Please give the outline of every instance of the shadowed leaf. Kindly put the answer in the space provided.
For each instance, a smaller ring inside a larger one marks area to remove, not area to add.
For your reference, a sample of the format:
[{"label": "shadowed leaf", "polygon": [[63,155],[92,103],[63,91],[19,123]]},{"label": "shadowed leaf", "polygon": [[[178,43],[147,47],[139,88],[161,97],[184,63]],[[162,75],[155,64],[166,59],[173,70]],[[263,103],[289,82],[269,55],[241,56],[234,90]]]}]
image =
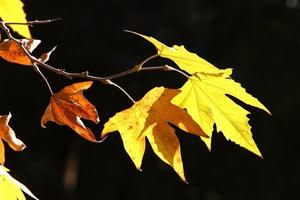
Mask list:
[{"label": "shadowed leaf", "polygon": [[2,139],[7,142],[12,149],[16,151],[21,151],[26,147],[24,143],[16,137],[15,133],[11,127],[8,124],[11,117],[11,116],[10,112],[9,115],[6,115],[0,116],[0,162],[2,165],[5,161],[5,152],[3,142],[1,141]]}]

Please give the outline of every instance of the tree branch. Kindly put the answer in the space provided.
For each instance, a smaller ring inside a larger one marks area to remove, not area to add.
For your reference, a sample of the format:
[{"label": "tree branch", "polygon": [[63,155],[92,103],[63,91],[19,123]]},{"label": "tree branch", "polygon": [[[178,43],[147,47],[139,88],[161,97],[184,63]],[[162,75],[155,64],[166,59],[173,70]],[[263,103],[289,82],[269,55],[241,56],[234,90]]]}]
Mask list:
[{"label": "tree branch", "polygon": [[98,76],[90,75],[88,71],[80,72],[76,73],[72,72],[66,72],[65,69],[57,68],[47,64],[34,56],[26,49],[25,44],[20,39],[16,39],[11,33],[7,25],[26,25],[45,24],[56,21],[61,20],[61,18],[54,18],[56,19],[44,20],[40,20],[30,21],[26,23],[10,22],[6,22],[0,21],[0,26],[5,32],[8,38],[8,39],[12,40],[18,44],[31,61],[33,69],[41,76],[46,83],[52,96],[53,92],[49,82],[45,76],[42,73],[38,67],[42,67],[46,69],[59,75],[65,76],[70,79],[75,78],[83,78],[87,80],[97,81],[106,84],[112,85],[116,87],[121,91],[134,103],[135,103],[134,99],[120,86],[113,82],[111,80],[129,75],[130,74],[142,71],[155,71],[159,70],[170,71],[174,71],[188,78],[188,75],[181,71],[175,68],[168,65],[164,65],[151,67],[143,67],[147,62],[159,56],[158,54],[153,55],[149,57],[144,60],[139,64],[128,70],[115,74],[108,76],[102,77]]},{"label": "tree branch", "polygon": [[55,19],[43,20],[38,20],[30,21],[22,23],[18,22],[5,22],[6,25],[27,25],[31,26],[35,25],[46,24],[57,21],[61,20],[61,18],[53,18]]}]

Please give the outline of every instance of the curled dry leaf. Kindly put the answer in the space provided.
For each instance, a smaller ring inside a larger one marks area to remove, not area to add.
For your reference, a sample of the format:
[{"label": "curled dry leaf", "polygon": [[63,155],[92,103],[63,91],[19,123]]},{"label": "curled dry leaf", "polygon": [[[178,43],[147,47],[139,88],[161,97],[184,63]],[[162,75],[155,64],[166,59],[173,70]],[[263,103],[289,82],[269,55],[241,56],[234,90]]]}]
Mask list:
[{"label": "curled dry leaf", "polygon": [[53,95],[50,100],[50,103],[42,117],[41,122],[42,127],[45,127],[45,122],[52,121],[60,125],[66,125],[68,126],[80,135],[86,139],[93,142],[97,142],[96,138],[90,129],[85,126],[81,119],[82,118],[93,121],[93,122],[98,123],[99,121],[99,117],[96,109],[83,95],[83,90],[86,90],[90,88],[93,82],[88,80],[87,82],[83,82],[77,83],[67,86],[59,92]]},{"label": "curled dry leaf", "polygon": [[[31,60],[28,56],[23,50],[20,46],[20,44],[12,40],[7,40],[7,39],[0,43],[0,56],[4,59],[9,62],[30,66],[32,65],[32,61]],[[20,42],[24,44],[25,47],[29,53],[32,53],[35,48],[41,43],[41,40],[33,39],[29,40],[25,39],[21,39]],[[39,59],[42,62],[46,62],[48,61],[51,54],[55,49],[56,48],[55,46],[52,50],[47,53],[43,53]]]},{"label": "curled dry leaf", "polygon": [[177,126],[181,129],[199,136],[207,137],[207,136],[193,119],[188,115],[186,111],[170,103],[171,99],[179,93],[179,90],[169,89],[162,87],[157,87],[148,92],[141,100],[137,102],[131,107],[114,115],[104,126],[102,133],[102,137],[113,131],[119,130],[125,149],[138,169],[140,169],[145,149],[145,138],[147,138],[155,154],[163,161],[172,166],[179,176],[185,181],[183,166],[181,156],[180,144],[173,128],[167,123],[171,123]]},{"label": "curled dry leaf", "polygon": [[16,151],[21,151],[26,147],[24,143],[16,137],[15,133],[11,127],[8,124],[11,117],[11,113],[10,113],[7,115],[0,116],[0,163],[3,164],[5,160],[5,153],[4,146],[2,140],[2,139],[7,142],[12,149]]},{"label": "curled dry leaf", "polygon": [[34,199],[38,200],[38,198],[24,185],[12,177],[8,172],[9,170],[3,166],[1,164],[0,167],[0,199],[3,200],[16,200],[16,199],[20,200],[24,200],[26,199],[23,193],[24,192]]}]

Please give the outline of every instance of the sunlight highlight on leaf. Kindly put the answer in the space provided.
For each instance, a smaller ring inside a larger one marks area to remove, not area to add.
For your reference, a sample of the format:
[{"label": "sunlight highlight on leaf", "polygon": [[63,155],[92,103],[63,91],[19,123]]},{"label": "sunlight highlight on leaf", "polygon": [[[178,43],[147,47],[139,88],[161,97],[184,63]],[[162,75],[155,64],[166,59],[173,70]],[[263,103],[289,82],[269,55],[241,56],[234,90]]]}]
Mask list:
[{"label": "sunlight highlight on leaf", "polygon": [[156,48],[158,52],[156,53],[160,56],[171,60],[177,64],[179,68],[187,72],[192,75],[196,73],[201,73],[205,75],[210,75],[227,77],[230,76],[232,69],[228,68],[223,70],[219,69],[213,65],[197,55],[197,54],[189,52],[183,45],[179,46],[178,45],[174,45],[171,47],[169,47],[152,37],[147,36],[134,32],[130,31],[126,31],[135,34],[145,39],[153,44]]},{"label": "sunlight highlight on leaf", "polygon": [[261,109],[270,114],[266,107],[242,88],[240,84],[228,78],[218,77],[191,76],[181,89],[182,91],[172,101],[174,104],[186,109],[188,112],[210,138],[204,140],[210,150],[211,140],[211,136],[213,129],[213,125],[216,124],[217,130],[218,132],[222,132],[226,138],[245,148],[259,156],[262,156],[253,139],[248,122],[247,116],[249,112],[238,105],[225,95],[231,95],[250,105]]},{"label": "sunlight highlight on leaf", "polygon": [[[24,5],[22,1],[20,0],[0,0],[0,17],[3,21],[8,22],[12,22],[25,23],[27,22],[26,17],[26,15],[23,9]],[[31,36],[28,25],[10,25],[10,26],[14,31],[18,33],[22,36],[29,39],[31,38]]]},{"label": "sunlight highlight on leaf", "polygon": [[0,167],[0,199],[3,200],[17,200],[15,199],[22,200],[26,200],[26,199],[23,193],[24,192],[34,199],[38,200],[38,198],[24,185],[12,177],[8,172],[9,170],[3,166],[1,164]]},{"label": "sunlight highlight on leaf", "polygon": [[173,167],[179,176],[185,181],[180,146],[179,142],[175,134],[175,130],[168,124],[168,122],[177,126],[181,129],[199,136],[207,137],[196,122],[187,114],[187,112],[176,106],[170,103],[170,100],[180,92],[174,89],[169,89],[161,87],[157,87],[148,92],[141,100],[135,103],[132,107],[120,112],[115,115],[106,123],[102,132],[102,138],[109,133],[118,130],[122,138],[125,149],[133,161],[136,167],[140,170],[145,149],[145,139],[147,138],[155,154],[163,161]]}]

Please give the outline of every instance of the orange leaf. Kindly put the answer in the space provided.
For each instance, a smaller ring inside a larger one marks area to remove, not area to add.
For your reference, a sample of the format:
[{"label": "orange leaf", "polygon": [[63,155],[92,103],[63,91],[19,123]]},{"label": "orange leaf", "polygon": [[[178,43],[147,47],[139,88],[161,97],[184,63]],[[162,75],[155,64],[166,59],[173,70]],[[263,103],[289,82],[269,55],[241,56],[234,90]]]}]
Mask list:
[{"label": "orange leaf", "polygon": [[[32,65],[32,63],[30,59],[22,49],[19,44],[12,40],[7,40],[6,38],[0,45],[0,55],[1,57],[9,62],[11,62],[24,65]],[[31,53],[40,43],[42,41],[38,40],[31,40],[24,39],[20,40],[25,44],[26,49]]]},{"label": "orange leaf", "polygon": [[111,132],[118,130],[120,133],[125,149],[138,169],[140,169],[145,149],[145,139],[147,138],[155,154],[163,161],[173,167],[179,176],[185,181],[183,166],[181,156],[180,144],[173,128],[168,124],[171,123],[177,126],[183,130],[199,136],[207,137],[207,136],[198,125],[186,111],[170,103],[171,99],[181,91],[174,89],[169,89],[162,87],[157,87],[148,92],[141,100],[137,102],[131,107],[114,115],[104,126],[102,133],[102,137]]},{"label": "orange leaf", "polygon": [[12,115],[10,113],[7,115],[0,116],[0,163],[3,164],[5,160],[4,151],[4,147],[3,143],[1,139],[5,140],[13,150],[17,151],[21,151],[26,147],[24,143],[16,137],[15,133],[12,128],[8,125],[10,119]]},{"label": "orange leaf", "polygon": [[75,131],[80,135],[86,139],[93,142],[97,142],[94,135],[90,129],[85,126],[81,119],[82,118],[93,121],[93,122],[98,123],[100,120],[96,109],[83,95],[83,90],[86,90],[90,88],[93,82],[88,80],[87,82],[83,82],[77,83],[67,86],[59,92],[53,95],[50,100],[50,103],[42,117],[41,122],[41,126],[45,128],[45,122],[52,121],[60,125],[66,125]]},{"label": "orange leaf", "polygon": [[[4,59],[9,62],[30,66],[32,65],[32,61],[31,60],[28,56],[23,50],[18,43],[12,40],[7,40],[7,39],[0,43],[0,56]],[[30,40],[25,39],[21,39],[21,44],[22,42],[29,53],[32,53],[35,48],[41,43],[41,40],[32,39]],[[47,62],[51,54],[55,49],[55,46],[52,50],[47,53],[43,53],[40,58],[39,60],[42,62]]]}]

